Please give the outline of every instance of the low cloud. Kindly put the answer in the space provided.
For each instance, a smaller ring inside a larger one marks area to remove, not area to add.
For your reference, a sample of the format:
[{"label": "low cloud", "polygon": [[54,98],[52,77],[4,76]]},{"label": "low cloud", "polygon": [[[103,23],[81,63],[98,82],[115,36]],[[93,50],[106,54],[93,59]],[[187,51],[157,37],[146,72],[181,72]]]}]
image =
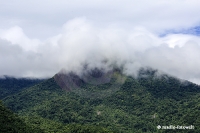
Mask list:
[{"label": "low cloud", "polygon": [[162,71],[183,79],[187,79],[196,83],[200,83],[200,73],[198,70],[200,67],[200,62],[198,58],[200,57],[200,38],[196,36],[179,34],[171,34],[161,37],[149,31],[143,27],[136,27],[130,30],[128,30],[119,26],[107,26],[103,28],[100,28],[91,21],[85,18],[75,18],[63,25],[62,30],[58,35],[51,37],[44,41],[37,39],[31,39],[26,36],[21,27],[15,27],[5,30],[0,30],[0,63],[1,61],[0,70],[1,75],[11,75],[19,77],[51,77],[62,69],[69,71],[75,71],[79,73],[83,70],[83,67],[86,63],[88,68],[101,67],[99,68],[110,69],[114,66],[120,67],[124,66],[124,73],[128,75],[135,75],[140,67],[151,67]]}]

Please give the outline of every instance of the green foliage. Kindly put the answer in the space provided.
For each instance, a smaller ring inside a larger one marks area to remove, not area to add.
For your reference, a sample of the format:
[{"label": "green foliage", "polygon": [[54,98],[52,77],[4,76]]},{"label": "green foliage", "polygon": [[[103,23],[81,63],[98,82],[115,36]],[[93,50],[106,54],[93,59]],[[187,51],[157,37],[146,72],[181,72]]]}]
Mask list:
[{"label": "green foliage", "polygon": [[108,130],[108,129],[97,126],[87,125],[73,124],[69,124],[65,126],[64,129],[62,129],[61,133],[69,132],[70,133],[113,133],[113,132]]},{"label": "green foliage", "polygon": [[35,128],[35,129],[28,125],[20,118],[16,115],[11,112],[11,111],[4,107],[1,101],[0,102],[0,132],[3,133],[24,133],[22,132],[31,133],[42,133],[43,131],[39,129]]},{"label": "green foliage", "polygon": [[41,82],[42,81],[44,80],[40,79],[32,79],[20,78],[7,77],[3,78],[0,78],[0,99],[2,99],[9,95],[14,94],[25,88],[32,86]]},{"label": "green foliage", "polygon": [[[181,82],[175,78],[166,75],[156,76],[156,71],[145,71],[141,71],[138,79],[127,77],[125,82],[117,92],[108,92],[107,97],[95,98],[97,99],[83,97],[77,93],[64,91],[57,85],[53,78],[47,80],[37,85],[24,90],[14,95],[4,98],[3,100],[7,107],[16,112],[23,118],[27,124],[33,127],[37,127],[47,132],[114,132],[124,133],[141,132],[174,132],[174,130],[157,130],[158,125],[168,126],[169,125],[181,125],[185,126],[194,125],[196,129],[192,130],[184,130],[184,132],[200,132],[200,118],[199,120],[200,112],[200,87],[189,82]],[[99,91],[99,87],[105,90],[116,81],[111,81],[110,83],[103,85],[99,85],[98,89],[89,84],[82,84],[83,89],[89,91]],[[177,132],[183,132],[183,130],[175,130]]]}]

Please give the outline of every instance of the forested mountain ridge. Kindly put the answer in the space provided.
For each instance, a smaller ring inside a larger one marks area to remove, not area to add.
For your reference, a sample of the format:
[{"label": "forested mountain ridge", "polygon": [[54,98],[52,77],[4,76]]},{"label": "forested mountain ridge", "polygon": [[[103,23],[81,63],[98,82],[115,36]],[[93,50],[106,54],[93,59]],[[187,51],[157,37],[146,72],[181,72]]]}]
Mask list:
[{"label": "forested mountain ridge", "polygon": [[4,99],[3,98],[12,94],[14,94],[24,89],[39,83],[43,81],[45,79],[41,79],[27,78],[17,78],[9,76],[4,76],[0,78],[0,99]]},{"label": "forested mountain ridge", "polygon": [[[200,132],[200,103],[200,87],[197,85],[187,81],[183,82],[173,77],[163,74],[158,76],[156,70],[141,70],[137,78],[129,77],[125,76],[125,81],[121,82],[124,77],[119,71],[113,73],[108,83],[107,81],[103,84],[91,84],[81,79],[81,77],[76,77],[82,82],[74,82],[79,89],[75,91],[71,91],[63,89],[61,87],[54,77],[47,80],[39,84],[24,90],[16,94],[3,99],[5,105],[25,119],[28,124],[37,126],[45,131],[61,132],[65,130],[70,130],[67,126],[71,127],[75,123],[75,130],[78,125],[88,127],[97,129],[103,132],[121,132],[125,133],[140,132],[196,132],[196,133]],[[166,126],[172,125],[177,126],[177,125],[188,126],[192,125],[196,128],[189,130],[171,130],[157,129],[157,125]],[[112,84],[118,85],[122,83],[118,89],[114,91]],[[86,91],[87,95],[83,94],[81,93]],[[95,96],[99,93],[101,96],[97,97]]]}]

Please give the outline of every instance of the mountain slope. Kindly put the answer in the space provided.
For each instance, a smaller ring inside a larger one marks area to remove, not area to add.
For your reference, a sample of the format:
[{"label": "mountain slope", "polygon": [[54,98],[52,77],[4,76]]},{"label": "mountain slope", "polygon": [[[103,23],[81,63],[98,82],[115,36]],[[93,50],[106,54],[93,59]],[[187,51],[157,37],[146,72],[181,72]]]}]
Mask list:
[{"label": "mountain slope", "polygon": [[20,132],[23,133],[21,132],[31,133],[33,132],[42,133],[43,131],[39,129],[35,129],[32,127],[28,125],[21,119],[16,115],[5,107],[3,105],[1,101],[0,102],[0,132],[3,133],[13,133],[17,132],[16,133]]},{"label": "mountain slope", "polygon": [[21,78],[17,78],[5,76],[4,78],[0,78],[0,99],[3,99],[5,97],[18,92],[23,89],[34,85],[39,83],[44,80],[42,79],[35,79]]},{"label": "mountain slope", "polygon": [[[39,117],[43,119],[65,124],[70,124],[74,123],[82,125],[86,125],[99,126],[115,132],[161,132],[168,132],[173,130],[161,130],[157,129],[157,125],[165,126],[174,125],[174,126],[178,125],[187,126],[193,125],[196,129],[184,130],[186,132],[200,132],[200,118],[199,120],[200,112],[200,87],[189,82],[182,82],[175,78],[165,75],[158,76],[155,70],[142,70],[140,73],[138,78],[136,78],[121,76],[120,72],[113,72],[110,81],[102,84],[93,84],[86,82],[79,77],[76,77],[76,80],[72,81],[76,88],[72,85],[68,85],[67,91],[62,87],[58,81],[53,78],[47,80],[35,86],[31,87],[3,100],[6,105],[21,116],[26,116],[27,119],[31,119],[34,117]],[[66,75],[68,76],[60,79],[64,80],[67,77],[73,80],[73,76]],[[96,97],[96,94],[100,94],[103,93],[100,97]],[[117,90],[114,90],[113,84],[114,84]],[[180,132],[184,131],[182,130],[175,130]],[[86,92],[87,93],[82,95],[82,92]],[[121,85],[118,88],[117,85]],[[69,82],[64,82],[68,84]]]}]

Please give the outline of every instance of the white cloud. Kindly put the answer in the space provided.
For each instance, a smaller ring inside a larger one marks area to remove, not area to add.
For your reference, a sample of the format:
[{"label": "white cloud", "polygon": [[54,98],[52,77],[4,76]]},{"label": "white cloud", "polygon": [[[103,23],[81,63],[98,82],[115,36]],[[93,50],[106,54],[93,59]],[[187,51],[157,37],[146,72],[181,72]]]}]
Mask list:
[{"label": "white cloud", "polygon": [[72,1],[70,0],[50,1],[45,0],[42,2],[37,0],[31,1],[25,1],[19,0],[10,2],[6,1],[1,1],[0,10],[0,63],[0,71],[1,75],[30,76],[43,77],[48,76],[52,76],[63,68],[70,70],[80,70],[82,64],[87,63],[89,67],[99,66],[106,67],[100,62],[107,61],[107,67],[111,64],[119,65],[124,65],[126,69],[124,72],[128,74],[136,73],[139,67],[144,66],[150,66],[181,78],[190,80],[200,84],[200,73],[197,71],[200,66],[199,56],[200,50],[200,37],[186,34],[175,34],[169,33],[165,37],[160,37],[160,33],[165,33],[172,30],[176,31],[189,29],[199,25],[200,19],[199,13],[200,11],[200,0],[142,0],[124,0],[123,2],[118,0],[99,0],[95,1],[89,0],[84,1],[76,0]]},{"label": "white cloud", "polygon": [[27,51],[29,50],[34,51],[35,51],[40,42],[38,39],[29,39],[24,33],[22,29],[22,28],[19,27],[19,26],[15,26],[6,30],[1,30],[0,33],[0,38],[3,39],[10,41],[13,45],[17,44],[21,46],[21,47]]},{"label": "white cloud", "polygon": [[[47,40],[42,42],[35,47],[36,50],[28,51],[26,46],[27,40],[32,41],[24,35],[23,30],[20,31],[17,37],[15,33],[11,34],[3,34],[8,36],[1,39],[8,39],[0,42],[1,49],[1,56],[0,61],[5,63],[0,65],[0,71],[2,74],[6,74],[18,76],[34,76],[41,77],[52,76],[63,68],[69,71],[73,70],[76,71],[81,71],[83,64],[87,63],[89,67],[108,67],[112,64],[120,66],[124,66],[126,74],[135,74],[140,67],[145,66],[149,66],[153,68],[161,70],[177,77],[197,82],[200,77],[198,70],[200,66],[200,62],[197,57],[200,57],[200,40],[197,36],[177,34],[173,35],[172,34],[165,37],[160,37],[146,30],[145,28],[137,27],[132,30],[128,30],[117,27],[98,28],[90,21],[85,18],[76,18],[66,23],[63,27],[63,32]],[[107,62],[107,64],[102,64],[103,60]],[[20,37],[26,37],[26,39],[20,39]],[[10,29],[9,30],[4,33],[9,33]],[[16,44],[12,44],[13,41]]]}]

